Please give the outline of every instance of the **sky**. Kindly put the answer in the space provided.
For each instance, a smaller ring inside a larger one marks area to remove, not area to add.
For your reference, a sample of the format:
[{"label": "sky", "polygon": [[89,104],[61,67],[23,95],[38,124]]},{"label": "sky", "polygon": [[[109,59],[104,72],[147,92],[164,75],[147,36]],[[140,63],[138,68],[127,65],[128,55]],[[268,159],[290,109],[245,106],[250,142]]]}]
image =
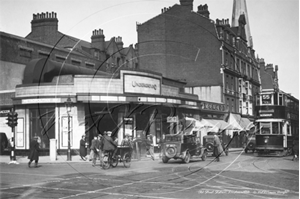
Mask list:
[{"label": "sky", "polygon": [[[0,0],[0,31],[23,37],[27,36],[31,31],[31,22],[33,14],[45,12],[56,12],[58,20],[58,30],[65,34],[90,42],[91,40],[92,31],[96,29],[103,29],[106,41],[115,36],[121,36],[125,47],[137,43],[136,23],[143,23],[152,18],[160,14],[162,8],[180,4],[178,0]],[[253,47],[257,57],[264,58],[266,64],[278,65],[279,89],[294,96],[299,100],[299,0],[246,0],[251,34],[253,39]],[[233,4],[233,0],[194,0],[193,9],[196,12],[199,5],[207,4],[210,14],[210,18],[215,21],[217,19],[228,19],[231,25],[231,20]]]}]

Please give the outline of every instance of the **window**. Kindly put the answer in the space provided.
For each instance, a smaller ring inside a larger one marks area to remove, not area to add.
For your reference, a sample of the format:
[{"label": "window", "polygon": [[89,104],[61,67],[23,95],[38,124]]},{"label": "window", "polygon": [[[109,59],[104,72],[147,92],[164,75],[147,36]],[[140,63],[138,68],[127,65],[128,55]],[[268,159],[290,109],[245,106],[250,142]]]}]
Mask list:
[{"label": "window", "polygon": [[271,134],[271,123],[270,122],[266,123],[267,122],[262,122],[261,124],[260,122],[261,131],[260,129],[261,133],[262,134]]},{"label": "window", "polygon": [[283,95],[281,94],[279,94],[279,104],[277,104],[282,106],[283,104]]},{"label": "window", "polygon": [[235,112],[235,103],[233,98],[231,101],[231,107],[232,105],[231,109],[231,112]]},{"label": "window", "polygon": [[31,58],[32,56],[33,49],[31,48],[30,48],[23,46],[19,46],[19,53],[20,57]]},{"label": "window", "polygon": [[274,93],[274,105],[278,105],[278,93]]}]

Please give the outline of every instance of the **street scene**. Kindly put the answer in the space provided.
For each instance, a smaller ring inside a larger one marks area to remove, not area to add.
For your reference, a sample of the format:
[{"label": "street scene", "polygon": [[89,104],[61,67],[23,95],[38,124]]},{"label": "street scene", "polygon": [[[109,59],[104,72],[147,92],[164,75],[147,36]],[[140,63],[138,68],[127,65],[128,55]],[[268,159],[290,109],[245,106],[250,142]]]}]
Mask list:
[{"label": "street scene", "polygon": [[0,7],[0,198],[38,198],[64,199],[69,198],[155,199],[208,198],[299,198],[299,0],[225,0],[221,1],[185,0],[103,0],[99,1],[65,0],[29,0],[1,0]]},{"label": "street scene", "polygon": [[81,161],[75,157],[73,162],[68,162],[64,161],[55,163],[50,163],[46,161],[37,168],[27,168],[27,162],[16,165],[9,165],[6,163],[1,162],[1,198],[112,198],[183,198],[299,198],[299,162],[293,162],[291,157],[271,157],[263,158],[259,157],[255,154],[246,154],[241,151],[232,151],[226,156],[222,156],[220,162],[215,162],[213,157],[209,156],[206,161],[196,159],[187,164],[177,160],[172,160],[165,165],[160,159],[152,160],[148,157],[144,157],[139,161],[133,159],[130,168],[125,168],[122,164],[104,171],[99,164],[92,168],[91,162]]}]

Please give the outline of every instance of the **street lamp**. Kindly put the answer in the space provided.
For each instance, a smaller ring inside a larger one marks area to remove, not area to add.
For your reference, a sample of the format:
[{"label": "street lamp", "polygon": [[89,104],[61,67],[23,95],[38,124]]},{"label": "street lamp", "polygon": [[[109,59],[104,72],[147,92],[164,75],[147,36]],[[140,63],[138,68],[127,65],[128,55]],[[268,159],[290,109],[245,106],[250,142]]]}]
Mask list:
[{"label": "street lamp", "polygon": [[67,157],[67,161],[71,161],[71,153],[70,138],[70,114],[72,105],[72,101],[71,100],[69,95],[65,104],[68,116],[68,146]]}]

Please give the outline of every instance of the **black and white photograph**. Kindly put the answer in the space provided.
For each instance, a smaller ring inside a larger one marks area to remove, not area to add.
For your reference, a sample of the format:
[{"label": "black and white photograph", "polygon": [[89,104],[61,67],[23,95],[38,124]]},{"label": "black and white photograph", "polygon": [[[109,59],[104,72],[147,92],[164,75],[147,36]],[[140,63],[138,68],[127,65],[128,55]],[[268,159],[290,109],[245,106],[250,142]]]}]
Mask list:
[{"label": "black and white photograph", "polygon": [[247,198],[264,199],[299,199],[299,0],[44,0],[0,0],[0,199],[7,199],[221,199]]}]

